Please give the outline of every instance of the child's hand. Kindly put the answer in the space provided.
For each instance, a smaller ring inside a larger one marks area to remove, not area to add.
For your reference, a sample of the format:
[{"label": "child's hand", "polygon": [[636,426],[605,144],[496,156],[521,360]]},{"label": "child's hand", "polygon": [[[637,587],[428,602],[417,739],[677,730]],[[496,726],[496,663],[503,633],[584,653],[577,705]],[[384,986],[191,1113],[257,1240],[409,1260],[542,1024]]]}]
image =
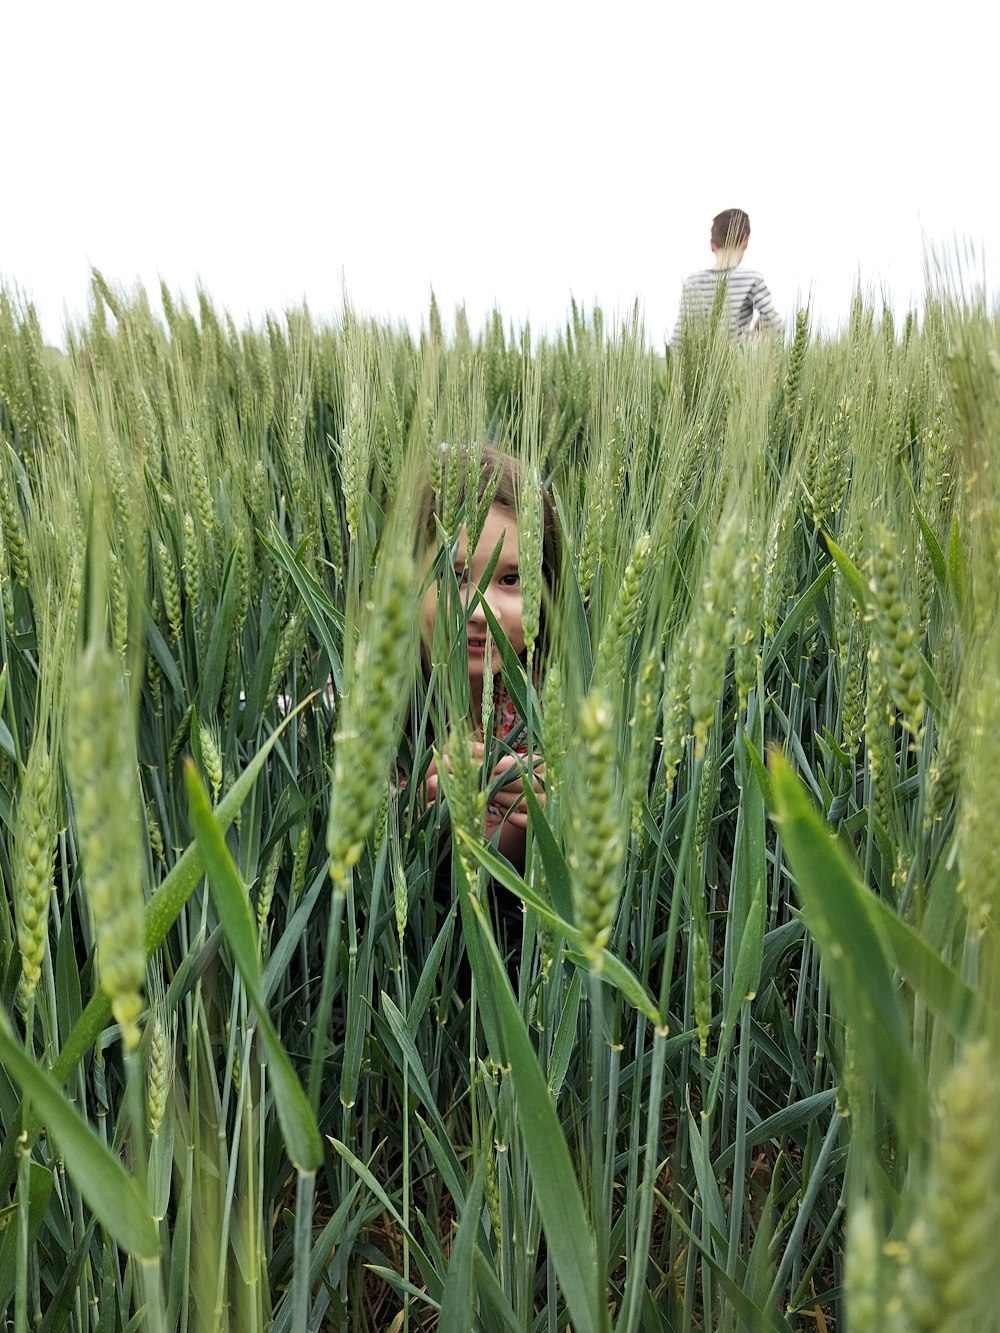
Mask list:
[{"label": "child's hand", "polygon": [[428,767],[424,780],[421,785],[420,792],[425,808],[429,809],[437,802],[439,791],[443,795],[436,759],[432,759]]},{"label": "child's hand", "polygon": [[[487,837],[491,837],[501,825],[509,829],[516,829],[523,833],[527,829],[529,816],[525,807],[521,777],[530,770],[527,756],[507,754],[499,758],[490,775],[489,784],[491,789],[499,777],[508,773],[510,778],[492,793],[487,809],[486,824]],[[435,804],[439,794],[444,795],[437,760],[431,760],[420,788],[424,804],[427,809]],[[544,777],[546,768],[537,754],[531,768],[533,792],[538,803],[544,807],[545,801]],[[485,747],[482,742],[472,741],[470,751],[473,761],[480,766],[485,759]],[[448,773],[452,770],[447,756],[442,754],[441,760]]]},{"label": "child's hand", "polygon": [[[545,803],[544,779],[545,771],[540,756],[534,756],[534,766],[530,765],[527,757],[507,754],[499,758],[490,775],[489,784],[491,791],[498,778],[505,774],[510,774],[509,780],[492,792],[487,817],[487,833],[492,833],[502,823],[521,830],[527,830],[529,816],[524,802],[522,774],[531,771],[533,793],[541,806]],[[478,742],[473,745],[474,756],[481,762],[484,756],[484,746]]]}]

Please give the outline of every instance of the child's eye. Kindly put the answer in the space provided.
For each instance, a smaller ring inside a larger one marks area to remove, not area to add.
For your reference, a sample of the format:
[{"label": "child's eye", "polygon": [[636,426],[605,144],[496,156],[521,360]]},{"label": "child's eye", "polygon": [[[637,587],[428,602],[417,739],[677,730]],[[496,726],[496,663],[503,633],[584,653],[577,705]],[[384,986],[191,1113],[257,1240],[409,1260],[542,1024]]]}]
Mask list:
[{"label": "child's eye", "polygon": [[457,580],[460,585],[465,584],[467,576],[467,571],[461,568],[455,568],[454,572]]},{"label": "child's eye", "polygon": [[501,586],[508,587],[516,587],[520,586],[520,575],[518,571],[513,571],[502,576],[500,580]]}]

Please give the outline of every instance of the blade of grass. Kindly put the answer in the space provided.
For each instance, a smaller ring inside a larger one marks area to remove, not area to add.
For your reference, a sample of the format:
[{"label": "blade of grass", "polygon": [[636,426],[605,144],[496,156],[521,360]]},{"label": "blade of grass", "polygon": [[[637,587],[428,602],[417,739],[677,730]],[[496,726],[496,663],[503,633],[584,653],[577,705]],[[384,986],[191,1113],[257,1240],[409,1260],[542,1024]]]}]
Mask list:
[{"label": "blade of grass", "polygon": [[142,1259],[153,1259],[159,1255],[159,1237],[143,1194],[112,1151],[68,1101],[57,1079],[34,1062],[15,1040],[5,1014],[0,1010],[0,1052],[5,1068],[17,1081],[44,1121],[48,1131],[56,1141],[70,1173],[92,1211],[126,1251]]},{"label": "blade of grass", "polygon": [[497,947],[478,903],[471,899],[489,969],[486,975],[476,975],[477,985],[492,992],[502,1027],[516,1098],[516,1112],[522,1132],[532,1180],[549,1247],[576,1333],[600,1333],[607,1328],[607,1311],[599,1284],[596,1251],[572,1159],[547,1085],[516,1002]]},{"label": "blade of grass", "polygon": [[817,941],[837,999],[851,1023],[867,1073],[903,1125],[912,1132],[921,1124],[925,1108],[922,1083],[915,1070],[910,1036],[883,931],[876,926],[869,909],[868,891],[860,884],[845,853],[811,805],[799,780],[782,754],[773,751],[770,766],[775,806],[772,817],[778,827],[803,905],[807,927]]},{"label": "blade of grass", "polygon": [[[577,965],[589,970],[590,964],[585,954],[583,936],[579,930],[553,911],[551,907],[535,895],[509,863],[487,846],[470,837],[464,830],[458,830],[458,835],[492,877],[507,888],[562,935],[575,952],[570,956]],[[638,979],[623,962],[607,949],[601,949],[599,956],[601,977],[620,992],[630,1004],[658,1027],[661,1021],[658,1010]]]},{"label": "blade of grass", "polygon": [[193,762],[189,760],[186,766],[186,783],[193,827],[205,864],[212,896],[249,999],[257,1015],[260,1033],[268,1058],[270,1078],[280,1125],[291,1160],[301,1173],[313,1173],[322,1161],[323,1152],[317,1124],[308,1100],[274,1027],[267,1008],[262,989],[256,927],[251,914],[248,897],[213,815],[208,794]]},{"label": "blade of grass", "polygon": [[485,1158],[480,1155],[466,1198],[458,1230],[453,1242],[440,1310],[438,1328],[440,1333],[471,1333],[476,1327],[474,1316],[474,1254],[478,1234],[481,1230],[479,1217],[483,1191]]}]

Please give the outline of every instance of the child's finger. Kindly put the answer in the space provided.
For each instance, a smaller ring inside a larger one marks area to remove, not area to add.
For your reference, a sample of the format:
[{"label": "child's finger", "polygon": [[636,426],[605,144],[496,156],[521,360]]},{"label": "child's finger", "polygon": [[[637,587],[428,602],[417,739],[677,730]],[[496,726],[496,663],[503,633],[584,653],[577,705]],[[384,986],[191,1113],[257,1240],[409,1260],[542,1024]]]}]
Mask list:
[{"label": "child's finger", "polygon": [[486,819],[486,838],[491,838],[499,828],[514,827],[523,830],[528,827],[528,814],[521,808],[507,808],[492,804],[488,807]]},{"label": "child's finger", "polygon": [[531,773],[533,789],[537,793],[542,792],[545,773],[543,765],[538,768],[531,768],[525,760],[519,756],[508,755],[500,758],[495,766],[491,775],[491,783],[503,774],[509,773],[510,777],[507,784],[515,783],[519,788],[521,777],[526,773]]},{"label": "child's finger", "polygon": [[510,784],[497,790],[490,798],[491,805],[508,810],[523,801],[523,795],[519,785]]},{"label": "child's finger", "polygon": [[506,755],[498,758],[491,775],[492,781],[502,774],[511,774],[511,778],[518,777],[525,771],[523,761],[519,756],[511,755]]},{"label": "child's finger", "polygon": [[435,804],[440,791],[440,779],[436,768],[432,765],[427,774],[421,788],[425,805],[429,807]]}]

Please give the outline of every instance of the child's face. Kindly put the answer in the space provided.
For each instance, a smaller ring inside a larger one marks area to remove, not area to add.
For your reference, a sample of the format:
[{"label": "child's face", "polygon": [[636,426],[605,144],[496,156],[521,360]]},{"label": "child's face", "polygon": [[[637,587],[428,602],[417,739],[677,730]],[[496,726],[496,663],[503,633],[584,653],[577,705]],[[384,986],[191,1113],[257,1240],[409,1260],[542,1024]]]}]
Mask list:
[{"label": "child's face", "polygon": [[[525,646],[522,613],[522,598],[519,558],[518,526],[512,509],[500,504],[490,506],[477,547],[470,558],[467,548],[467,535],[464,527],[458,539],[454,560],[454,566],[469,613],[466,630],[470,682],[481,684],[484,674],[487,621],[479,598],[472,600],[472,591],[478,587],[498,543],[504,540],[489,583],[483,589],[483,596],[517,656],[522,655]],[[424,628],[428,642],[432,636],[437,610],[437,587],[432,585],[424,599]],[[500,669],[500,653],[494,644],[490,672],[494,674]]]}]

